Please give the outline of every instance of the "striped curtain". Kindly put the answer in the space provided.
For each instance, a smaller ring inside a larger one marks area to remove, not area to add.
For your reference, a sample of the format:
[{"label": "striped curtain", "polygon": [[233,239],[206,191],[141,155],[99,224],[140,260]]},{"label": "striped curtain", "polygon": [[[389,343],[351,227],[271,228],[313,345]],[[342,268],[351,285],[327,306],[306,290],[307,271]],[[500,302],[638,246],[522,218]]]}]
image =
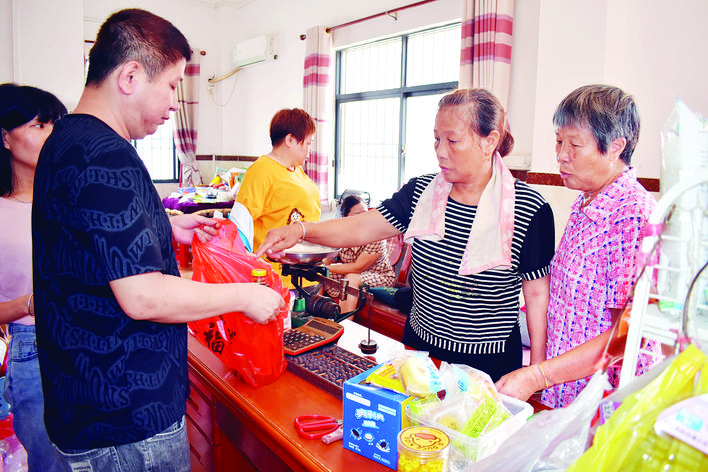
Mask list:
[{"label": "striped curtain", "polygon": [[462,27],[462,44],[461,57],[460,88],[485,88],[491,90],[500,100],[505,110],[508,109],[511,67],[511,58],[514,0],[464,0]]},{"label": "striped curtain", "polygon": [[304,68],[304,95],[303,100],[304,108],[314,119],[317,125],[317,131],[313,139],[310,156],[303,167],[306,173],[319,188],[322,203],[326,204],[330,198],[329,177],[332,128],[331,113],[332,55],[332,46],[331,35],[325,31],[325,26],[318,26],[306,30],[306,54]]},{"label": "striped curtain", "polygon": [[197,50],[193,52],[191,60],[187,63],[183,81],[178,85],[177,94],[180,109],[175,113],[175,127],[173,135],[181,169],[180,176],[180,187],[187,187],[203,183],[198,167],[196,158],[197,138],[198,134],[197,127],[199,96],[199,86],[201,51]]}]

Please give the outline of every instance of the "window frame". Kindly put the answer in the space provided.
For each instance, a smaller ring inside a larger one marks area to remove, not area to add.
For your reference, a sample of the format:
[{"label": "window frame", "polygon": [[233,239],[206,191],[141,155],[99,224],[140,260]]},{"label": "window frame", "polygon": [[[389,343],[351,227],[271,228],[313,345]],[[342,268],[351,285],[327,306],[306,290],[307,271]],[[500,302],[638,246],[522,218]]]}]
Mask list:
[{"label": "window frame", "polygon": [[404,184],[405,160],[405,147],[407,115],[407,98],[432,95],[453,91],[459,87],[459,81],[443,82],[412,86],[406,86],[406,81],[409,37],[430,31],[447,28],[462,24],[459,20],[442,25],[438,25],[410,32],[378,39],[350,47],[355,47],[389,41],[393,38],[401,38],[401,59],[400,70],[401,76],[400,87],[381,90],[358,92],[346,94],[341,92],[342,86],[342,54],[349,48],[345,47],[336,51],[335,70],[335,95],[334,99],[335,115],[334,160],[334,191],[335,199],[339,197],[345,189],[339,189],[339,174],[341,173],[342,133],[341,109],[343,104],[387,98],[399,98],[399,125],[397,158],[398,162],[397,188]]},{"label": "window frame", "polygon": [[[176,145],[173,132],[171,135],[171,142],[172,176],[171,178],[163,179],[153,179],[151,174],[151,181],[156,184],[173,183],[179,183],[180,177],[180,163],[176,149]],[[132,139],[129,141],[138,152],[137,145],[138,140]],[[147,164],[138,151],[139,156],[148,170],[150,170]],[[154,135],[149,135],[141,139],[142,142]]]},{"label": "window frame", "polygon": [[155,183],[179,183],[180,177],[180,164],[178,156],[176,149],[176,145],[173,136],[172,143],[172,159],[173,167],[172,165],[173,173],[172,171],[173,176],[169,179],[153,179],[152,182]]}]

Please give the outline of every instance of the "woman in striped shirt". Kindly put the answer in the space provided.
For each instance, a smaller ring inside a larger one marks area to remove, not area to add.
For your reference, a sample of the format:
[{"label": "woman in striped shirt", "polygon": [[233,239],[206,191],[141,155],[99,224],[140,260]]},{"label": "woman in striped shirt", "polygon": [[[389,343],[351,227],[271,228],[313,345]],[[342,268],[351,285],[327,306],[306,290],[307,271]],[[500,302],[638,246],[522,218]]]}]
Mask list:
[{"label": "woman in striped shirt", "polygon": [[522,289],[526,300],[532,364],[545,360],[546,316],[549,288],[549,271],[554,245],[554,223],[550,206],[537,192],[512,177],[502,160],[513,148],[513,136],[504,128],[505,113],[498,99],[486,89],[457,90],[441,99],[434,127],[435,149],[441,172],[414,178],[376,209],[354,217],[282,228],[271,231],[257,254],[267,253],[272,256],[302,240],[339,247],[357,246],[403,233],[413,245],[411,272],[414,303],[404,329],[403,341],[408,347],[429,352],[431,357],[451,363],[466,364],[486,372],[495,380],[522,365],[522,352],[519,322],[519,300]]}]

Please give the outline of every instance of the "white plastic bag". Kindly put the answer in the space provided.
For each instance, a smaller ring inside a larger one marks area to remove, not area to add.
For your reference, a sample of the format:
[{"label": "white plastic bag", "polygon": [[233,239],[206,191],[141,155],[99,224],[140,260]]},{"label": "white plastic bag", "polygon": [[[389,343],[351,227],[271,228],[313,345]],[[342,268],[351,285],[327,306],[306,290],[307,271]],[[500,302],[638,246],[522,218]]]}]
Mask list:
[{"label": "white plastic bag", "polygon": [[477,463],[471,465],[466,470],[472,472],[489,471],[522,472],[563,471],[582,455],[588,447],[590,424],[605,391],[611,388],[606,374],[599,370],[593,377],[574,402],[565,408],[543,411],[534,416],[520,429],[504,442],[496,453]]},{"label": "white plastic bag", "polygon": [[692,111],[682,100],[677,98],[674,106],[667,120],[661,133],[662,172],[661,179],[661,192],[665,193],[668,189],[693,176],[697,173],[708,172],[708,120],[701,115]]}]

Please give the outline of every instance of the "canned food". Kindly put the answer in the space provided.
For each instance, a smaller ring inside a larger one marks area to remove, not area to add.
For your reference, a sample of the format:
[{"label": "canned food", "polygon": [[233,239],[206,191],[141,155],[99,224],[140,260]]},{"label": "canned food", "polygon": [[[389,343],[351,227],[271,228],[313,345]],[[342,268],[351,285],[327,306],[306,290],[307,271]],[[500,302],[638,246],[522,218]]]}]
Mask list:
[{"label": "canned food", "polygon": [[443,432],[435,428],[420,426],[412,426],[401,431],[398,436],[398,458],[397,471],[402,472],[445,472],[447,468],[447,461],[449,450],[449,437]]}]

